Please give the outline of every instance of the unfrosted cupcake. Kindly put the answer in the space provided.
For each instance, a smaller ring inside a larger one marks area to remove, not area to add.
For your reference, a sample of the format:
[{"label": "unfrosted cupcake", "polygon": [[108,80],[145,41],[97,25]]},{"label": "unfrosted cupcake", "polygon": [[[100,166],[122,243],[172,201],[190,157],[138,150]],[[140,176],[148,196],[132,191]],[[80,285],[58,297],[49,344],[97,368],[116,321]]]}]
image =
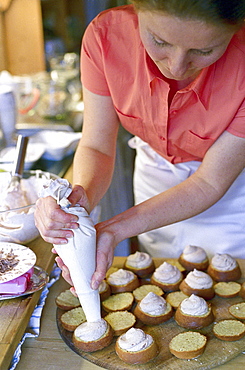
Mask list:
[{"label": "unfrosted cupcake", "polygon": [[182,254],[180,255],[179,260],[180,264],[188,271],[190,271],[195,269],[199,270],[204,271],[206,270],[209,264],[209,261],[206,253],[204,249],[200,247],[191,245],[187,245],[184,249]]},{"label": "unfrosted cupcake", "polygon": [[213,313],[211,307],[204,298],[192,294],[191,296],[183,300],[176,310],[175,317],[176,322],[181,326],[188,329],[199,329],[205,327],[209,325],[213,322],[214,318]]},{"label": "unfrosted cupcake", "polygon": [[136,274],[135,274],[131,271],[123,269],[119,269],[111,274],[107,277],[107,281],[111,289],[111,293],[129,292],[133,291],[135,289],[139,286],[139,280]]},{"label": "unfrosted cupcake", "polygon": [[142,322],[147,325],[156,325],[166,321],[170,319],[173,314],[173,310],[171,305],[162,297],[152,292],[149,292],[146,297],[145,297],[139,302],[138,302],[134,311],[135,316]]},{"label": "unfrosted cupcake", "polygon": [[152,273],[155,269],[155,266],[151,256],[149,254],[142,252],[137,251],[137,252],[128,256],[125,262],[124,268],[125,268],[133,272],[138,276],[141,277],[145,277]]},{"label": "unfrosted cupcake", "polygon": [[189,272],[185,279],[181,282],[180,287],[181,291],[189,296],[193,294],[197,295],[203,298],[208,300],[213,298],[215,294],[212,278],[206,273],[205,272],[194,269],[194,270]]},{"label": "unfrosted cupcake", "polygon": [[169,292],[178,290],[180,284],[183,279],[183,275],[177,267],[172,265],[167,262],[164,262],[156,269],[151,278],[151,283],[156,285],[163,289],[165,292]]},{"label": "unfrosted cupcake", "polygon": [[210,264],[207,271],[208,271],[209,275],[216,281],[224,281],[222,282],[234,281],[239,280],[241,276],[241,271],[240,267],[235,259],[228,254],[222,254],[216,253],[213,257],[210,262]]}]

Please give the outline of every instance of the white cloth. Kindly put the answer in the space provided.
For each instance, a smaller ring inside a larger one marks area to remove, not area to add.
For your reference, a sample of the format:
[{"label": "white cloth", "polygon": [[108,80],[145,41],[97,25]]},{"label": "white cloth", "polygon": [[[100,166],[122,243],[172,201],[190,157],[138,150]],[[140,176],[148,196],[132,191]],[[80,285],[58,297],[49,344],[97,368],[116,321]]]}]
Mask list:
[{"label": "white cloth", "polygon": [[[226,253],[230,254],[235,258],[245,258],[245,251],[244,247],[245,235],[245,169],[238,177],[223,197],[214,205],[207,210],[192,218],[145,233],[138,236],[140,248],[140,250],[147,252],[154,257],[177,258],[179,257],[186,245],[190,244],[202,247],[210,257],[217,253]],[[201,162],[193,161],[175,164],[172,164],[159,155],[146,143],[137,137],[135,137],[129,140],[130,147],[135,148],[137,153],[135,162],[134,185],[135,205],[182,182],[195,172],[199,166]]]}]

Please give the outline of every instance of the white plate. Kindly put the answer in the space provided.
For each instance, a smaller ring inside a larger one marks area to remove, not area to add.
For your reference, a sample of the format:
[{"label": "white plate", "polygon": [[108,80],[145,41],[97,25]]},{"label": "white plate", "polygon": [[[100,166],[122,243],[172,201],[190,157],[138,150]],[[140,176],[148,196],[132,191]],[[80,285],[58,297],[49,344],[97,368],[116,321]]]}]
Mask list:
[{"label": "white plate", "polygon": [[2,300],[11,299],[23,296],[34,293],[38,291],[44,287],[48,282],[49,281],[49,277],[46,271],[41,268],[37,266],[34,266],[34,272],[29,282],[28,281],[27,289],[22,293],[13,295],[11,294],[0,294],[0,301]]},{"label": "white plate", "polygon": [[0,251],[3,251],[3,258],[5,258],[8,253],[12,251],[15,255],[16,257],[15,258],[19,260],[19,263],[11,270],[4,273],[0,274],[0,283],[2,283],[7,282],[16,278],[22,275],[28,271],[35,265],[36,261],[36,256],[34,252],[30,249],[20,244],[0,242]]}]

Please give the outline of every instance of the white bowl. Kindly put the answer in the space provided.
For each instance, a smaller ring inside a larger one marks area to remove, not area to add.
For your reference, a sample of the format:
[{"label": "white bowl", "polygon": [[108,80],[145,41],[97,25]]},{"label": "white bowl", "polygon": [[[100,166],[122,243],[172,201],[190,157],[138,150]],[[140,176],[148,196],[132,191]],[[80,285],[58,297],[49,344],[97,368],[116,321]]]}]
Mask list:
[{"label": "white bowl", "polygon": [[[38,159],[41,158],[45,151],[45,146],[42,144],[38,144],[28,143],[26,154],[24,166],[24,170],[30,170],[31,168]],[[16,148],[14,147],[7,147],[3,149],[2,149],[0,153],[0,168],[6,171],[11,171],[13,166],[13,163],[15,158],[15,154]]]},{"label": "white bowl", "polygon": [[32,171],[24,171],[22,186],[30,204],[10,209],[5,209],[8,207],[3,207],[4,201],[4,197],[3,195],[7,187],[10,177],[10,172],[0,172],[0,195],[1,199],[0,206],[0,242],[11,242],[19,244],[25,244],[35,239],[39,234],[39,232],[35,225],[34,217],[35,203],[38,198],[44,183],[48,180],[59,178],[56,175],[38,170]]}]

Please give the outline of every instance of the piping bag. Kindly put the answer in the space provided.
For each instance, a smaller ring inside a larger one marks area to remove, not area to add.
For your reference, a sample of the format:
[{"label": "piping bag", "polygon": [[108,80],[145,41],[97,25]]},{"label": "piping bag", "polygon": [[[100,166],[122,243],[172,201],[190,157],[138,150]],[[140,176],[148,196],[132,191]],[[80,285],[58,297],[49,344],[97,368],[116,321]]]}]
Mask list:
[{"label": "piping bag", "polygon": [[73,282],[75,290],[85,314],[88,323],[89,322],[101,321],[100,297],[99,292],[100,291],[91,289],[91,279],[96,267],[96,231],[92,219],[84,208],[78,205],[71,207],[71,203],[67,199],[71,193],[72,187],[70,183],[65,179],[57,179],[53,180],[49,180],[45,185],[41,194],[42,197],[51,196],[55,199],[60,206],[65,212],[77,215],[78,217],[79,228],[72,230],[74,234],[74,238],[68,238],[68,244],[54,244],[54,248],[69,270],[71,278]]}]

